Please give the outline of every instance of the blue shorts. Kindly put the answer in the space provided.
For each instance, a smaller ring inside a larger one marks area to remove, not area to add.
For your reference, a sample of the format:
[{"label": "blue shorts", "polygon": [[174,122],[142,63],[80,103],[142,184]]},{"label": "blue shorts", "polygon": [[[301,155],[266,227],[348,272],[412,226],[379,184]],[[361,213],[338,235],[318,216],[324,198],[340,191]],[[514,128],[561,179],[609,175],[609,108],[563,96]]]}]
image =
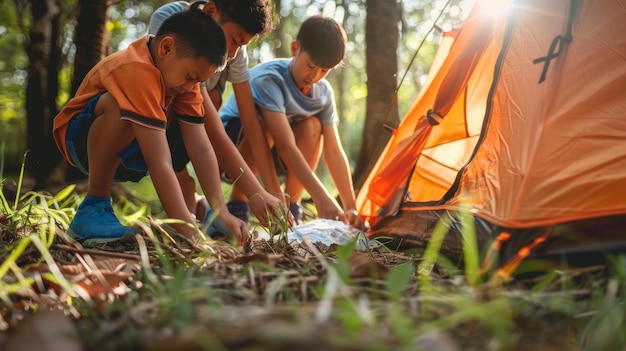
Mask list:
[{"label": "blue shorts", "polygon": [[[243,138],[243,133],[244,135],[242,124],[240,118],[234,118],[223,121],[223,124],[227,134],[233,142],[238,148]],[[276,171],[278,176],[285,176],[287,173],[287,168],[283,161],[280,157],[275,147],[272,147],[271,152]],[[223,170],[221,173],[222,180],[229,183],[233,182]],[[258,164],[257,167],[261,167]]]},{"label": "blue shorts", "polygon": [[[95,119],[94,110],[101,95],[96,95],[88,104],[83,111],[72,118],[68,125],[65,142],[67,150],[73,164],[85,174],[89,174],[88,170],[89,166],[87,148],[87,144],[88,134],[92,124]],[[116,172],[114,179],[115,182],[121,182],[130,181],[137,182],[144,177],[148,175],[148,169],[136,139],[119,154],[121,163]]]}]

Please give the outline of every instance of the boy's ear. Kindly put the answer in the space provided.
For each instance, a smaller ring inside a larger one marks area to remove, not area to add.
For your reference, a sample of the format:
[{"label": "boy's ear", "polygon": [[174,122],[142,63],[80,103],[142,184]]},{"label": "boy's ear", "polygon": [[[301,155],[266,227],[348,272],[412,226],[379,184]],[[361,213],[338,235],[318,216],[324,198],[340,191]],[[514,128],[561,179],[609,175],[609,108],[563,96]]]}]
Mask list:
[{"label": "boy's ear", "polygon": [[299,41],[295,40],[291,42],[291,49],[292,57],[298,56],[297,55],[300,49],[300,45]]},{"label": "boy's ear", "polygon": [[217,10],[217,9],[215,5],[212,1],[208,1],[203,7],[202,10],[204,13],[212,17]]},{"label": "boy's ear", "polygon": [[169,36],[164,36],[159,43],[158,52],[159,57],[163,58],[171,54],[175,53],[175,45],[176,43],[173,37]]}]

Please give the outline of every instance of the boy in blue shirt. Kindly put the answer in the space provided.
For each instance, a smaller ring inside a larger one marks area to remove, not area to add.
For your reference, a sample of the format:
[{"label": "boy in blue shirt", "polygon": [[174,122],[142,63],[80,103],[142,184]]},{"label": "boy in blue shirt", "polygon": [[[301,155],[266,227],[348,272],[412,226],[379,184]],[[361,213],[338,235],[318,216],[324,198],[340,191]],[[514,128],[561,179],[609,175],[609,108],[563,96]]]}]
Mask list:
[{"label": "boy in blue shirt", "polygon": [[[275,166],[279,173],[285,175],[285,193],[290,197],[290,210],[299,224],[302,219],[302,208],[300,203],[303,190],[306,189],[315,204],[318,216],[322,218],[341,220],[361,229],[364,225],[355,208],[355,195],[348,161],[340,141],[337,128],[338,118],[335,106],[333,89],[325,77],[332,69],[343,61],[346,51],[346,34],[342,27],[332,18],[314,15],[303,22],[296,38],[291,44],[292,58],[274,60],[260,64],[250,70],[250,83],[261,123],[275,156]],[[255,173],[267,165],[256,163],[246,136],[241,127],[240,114],[235,101],[231,96],[221,111],[220,116],[229,135],[238,147],[245,160]],[[338,204],[314,173],[322,154],[340,197],[343,207]],[[246,198],[235,182],[230,201]]]}]

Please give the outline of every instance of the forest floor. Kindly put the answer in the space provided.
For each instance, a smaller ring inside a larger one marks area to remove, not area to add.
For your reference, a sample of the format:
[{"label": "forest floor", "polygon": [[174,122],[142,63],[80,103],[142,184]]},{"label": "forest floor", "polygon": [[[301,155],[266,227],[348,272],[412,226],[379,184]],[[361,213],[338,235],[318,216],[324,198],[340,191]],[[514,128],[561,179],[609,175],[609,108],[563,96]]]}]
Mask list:
[{"label": "forest floor", "polygon": [[[149,217],[138,221],[142,234],[109,243],[90,245],[78,243],[66,235],[63,224],[56,223],[46,235],[38,226],[26,225],[15,232],[14,217],[0,211],[0,350],[164,350],[425,350],[444,351],[477,350],[624,350],[625,259],[590,267],[563,267],[537,275],[500,280],[493,274],[483,273],[478,280],[465,269],[426,260],[424,251],[392,251],[381,245],[359,247],[359,238],[340,245],[291,240],[285,232],[266,240],[255,240],[243,247],[212,241],[195,246],[167,230],[167,223]],[[132,209],[126,209],[128,217],[133,215]]]}]

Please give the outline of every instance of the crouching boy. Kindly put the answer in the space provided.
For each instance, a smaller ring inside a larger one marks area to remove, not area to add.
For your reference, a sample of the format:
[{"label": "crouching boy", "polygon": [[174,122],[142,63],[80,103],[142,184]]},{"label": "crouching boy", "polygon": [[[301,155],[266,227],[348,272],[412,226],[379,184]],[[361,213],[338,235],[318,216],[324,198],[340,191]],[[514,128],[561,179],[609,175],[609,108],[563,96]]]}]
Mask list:
[{"label": "crouching boy", "polygon": [[[274,151],[276,169],[285,176],[285,191],[290,197],[290,210],[298,223],[302,220],[302,209],[300,201],[304,188],[311,195],[319,217],[345,221],[358,228],[363,228],[363,223],[355,209],[355,198],[349,165],[339,138],[337,127],[338,120],[332,87],[325,78],[332,69],[343,61],[346,51],[346,35],[342,27],[332,18],[314,15],[302,23],[295,40],[291,44],[292,59],[278,59],[259,64],[250,70],[250,80],[254,101],[259,112],[262,126]],[[227,132],[236,144],[253,171],[257,172],[266,165],[257,163],[242,125],[236,102],[231,96],[221,111],[220,116]],[[340,207],[314,172],[322,154],[344,206]],[[235,182],[230,201],[246,199]]]},{"label": "crouching boy", "polygon": [[56,143],[68,161],[89,175],[87,195],[80,205],[70,227],[69,234],[78,239],[95,241],[117,239],[134,230],[120,224],[111,207],[111,189],[113,181],[137,181],[149,174],[168,217],[181,220],[187,223],[174,225],[175,229],[190,239],[199,240],[204,238],[187,208],[173,169],[166,133],[169,123],[167,117],[173,109],[178,117],[185,147],[199,179],[200,184],[211,206],[218,209],[219,220],[230,229],[237,240],[242,242],[248,239],[247,225],[228,213],[223,197],[216,158],[203,125],[204,112],[199,83],[207,79],[226,62],[226,45],[224,32],[213,18],[199,10],[182,12],[167,18],[155,36],[146,36],[134,42],[126,49],[106,57],[88,73],[76,93],[55,118],[53,131]]}]

